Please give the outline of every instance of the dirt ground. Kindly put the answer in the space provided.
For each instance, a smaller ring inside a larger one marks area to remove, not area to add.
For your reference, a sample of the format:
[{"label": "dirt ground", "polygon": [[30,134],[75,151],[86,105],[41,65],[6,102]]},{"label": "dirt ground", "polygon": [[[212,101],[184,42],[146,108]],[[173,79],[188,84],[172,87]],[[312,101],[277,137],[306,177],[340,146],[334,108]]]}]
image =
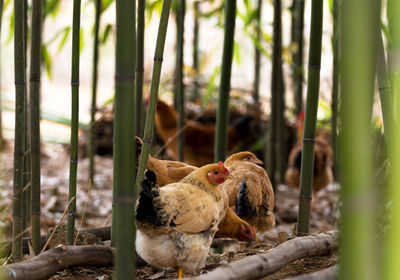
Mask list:
[{"label": "dirt ground", "polygon": [[[77,216],[76,228],[101,227],[111,225],[112,177],[112,157],[95,156],[96,169],[95,184],[88,183],[88,160],[84,158],[79,160],[78,169]],[[42,234],[47,234],[49,229],[57,224],[67,204],[69,172],[69,155],[64,145],[47,143],[42,145],[42,174],[41,178],[42,190]],[[220,265],[251,255],[263,253],[278,244],[278,234],[285,231],[289,238],[293,236],[298,208],[297,204],[298,190],[290,188],[285,185],[277,185],[275,214],[277,219],[276,227],[267,233],[258,236],[260,242],[241,249],[237,244],[223,253],[212,253],[208,259],[204,273],[211,270]],[[315,234],[335,229],[338,218],[338,196],[339,188],[338,184],[332,184],[318,193],[312,205],[311,222],[311,233]],[[5,186],[0,190],[0,225],[6,236],[10,236],[11,230],[12,169],[13,150],[10,144],[5,151],[0,154],[1,167],[0,174],[1,185]],[[331,266],[337,262],[337,255],[335,254],[301,259],[290,264],[273,274],[261,279],[283,279],[287,277],[315,271]],[[54,280],[71,279],[93,279],[104,280],[112,278],[113,267],[76,267],[59,272],[50,278]],[[175,270],[157,271],[148,266],[144,266],[137,269],[137,279],[172,279],[177,277]]]}]

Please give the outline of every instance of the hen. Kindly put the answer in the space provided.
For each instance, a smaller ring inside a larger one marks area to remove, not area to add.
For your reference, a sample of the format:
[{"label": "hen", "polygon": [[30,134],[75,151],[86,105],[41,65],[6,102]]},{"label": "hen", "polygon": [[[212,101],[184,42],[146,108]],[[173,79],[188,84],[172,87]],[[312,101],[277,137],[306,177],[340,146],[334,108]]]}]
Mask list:
[{"label": "hen", "polygon": [[[184,134],[184,143],[185,141],[184,154],[185,162],[191,165],[200,166],[213,162],[214,156],[214,148],[213,144],[215,139],[215,125],[207,125],[191,120],[186,120]],[[157,133],[163,141],[172,152],[174,159],[177,160],[177,140],[176,136],[177,132],[177,113],[171,106],[158,99],[155,123]],[[252,117],[243,117],[236,120],[233,124],[228,127],[228,153],[232,153],[235,145],[248,130],[248,124]]]},{"label": "hen", "polygon": [[[324,138],[317,136],[315,139],[314,152],[313,185],[312,184],[313,195],[324,187],[333,182],[332,161],[333,163],[333,152],[331,146]],[[288,168],[285,173],[285,182],[292,187],[299,188],[300,182],[300,175],[302,151],[302,141],[304,121],[304,112],[300,112],[297,118],[297,130],[298,140],[296,144],[290,152],[288,162]]]},{"label": "hen", "polygon": [[275,225],[275,217],[273,213],[274,205],[274,194],[272,186],[268,176],[263,167],[258,165],[264,163],[256,157],[253,153],[247,151],[234,154],[226,159],[224,163],[233,177],[227,179],[221,186],[227,192],[230,207],[234,210],[239,217],[256,227],[257,231],[262,232],[269,230]]},{"label": "hen", "polygon": [[[194,166],[179,161],[165,160],[161,160],[153,157],[149,154],[148,159],[147,169],[151,170],[155,173],[157,178],[157,182],[159,186],[163,186],[168,184],[177,182],[198,168]],[[143,144],[143,140],[138,137],[135,137],[137,145],[137,154],[138,160],[141,153],[141,148]]]},{"label": "hen", "polygon": [[151,171],[146,171],[146,179],[142,182],[136,212],[137,227],[136,244],[137,253],[147,262],[155,267],[164,268],[170,267],[177,268],[179,279],[182,275],[182,272],[197,273],[204,267],[213,237],[218,229],[218,225],[224,216],[228,208],[225,194],[218,185],[224,182],[229,174],[223,163],[211,164],[201,167],[184,178],[179,182],[167,185],[161,188],[156,184],[156,174]]},{"label": "hen", "polygon": [[[198,169],[198,167],[192,166],[179,161],[160,160],[149,155],[147,169],[153,171],[156,175],[158,185],[161,187],[168,184],[177,182],[194,171]],[[215,236],[219,238],[234,238],[240,241],[253,241],[257,238],[254,230],[249,223],[237,216],[236,213],[229,208],[226,213],[226,214],[218,227],[218,231]],[[136,137],[137,145],[137,155],[140,155],[142,144],[142,140],[138,137]]]}]

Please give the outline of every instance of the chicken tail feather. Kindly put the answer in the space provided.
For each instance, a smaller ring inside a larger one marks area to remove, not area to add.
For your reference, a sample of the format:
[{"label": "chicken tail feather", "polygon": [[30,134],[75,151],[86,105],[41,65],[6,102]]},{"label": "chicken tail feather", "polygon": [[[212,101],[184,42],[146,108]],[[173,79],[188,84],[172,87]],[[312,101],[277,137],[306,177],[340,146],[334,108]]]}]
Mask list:
[{"label": "chicken tail feather", "polygon": [[238,197],[236,205],[236,213],[239,217],[250,216],[255,217],[258,215],[257,214],[256,210],[252,209],[252,208],[249,201],[248,194],[247,183],[245,179],[244,178],[242,182],[240,185],[239,197]]},{"label": "chicken tail feather", "polygon": [[135,138],[136,144],[136,151],[137,163],[137,167],[139,163],[139,162],[142,149],[143,144],[143,140],[140,138],[136,136]]},{"label": "chicken tail feather", "polygon": [[159,187],[156,183],[156,174],[152,171],[148,170],[145,175],[146,178],[142,181],[141,186],[142,188],[139,195],[139,200],[137,208],[137,212],[136,217],[137,221],[142,222],[149,223],[153,224],[157,226],[161,226],[162,222],[157,212],[157,205],[156,207],[157,202],[155,202],[156,198],[159,197]]}]

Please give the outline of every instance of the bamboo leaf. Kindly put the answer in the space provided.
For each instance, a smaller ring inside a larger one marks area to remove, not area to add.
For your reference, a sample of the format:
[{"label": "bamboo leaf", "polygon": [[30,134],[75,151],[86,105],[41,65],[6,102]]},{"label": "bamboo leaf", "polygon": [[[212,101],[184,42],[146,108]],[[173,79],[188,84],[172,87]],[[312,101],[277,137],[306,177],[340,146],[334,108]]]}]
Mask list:
[{"label": "bamboo leaf", "polygon": [[205,106],[211,98],[213,93],[215,90],[215,81],[217,77],[219,77],[221,70],[221,66],[217,66],[214,70],[213,73],[208,80],[209,81],[205,92],[202,98],[202,107],[204,108]]},{"label": "bamboo leaf", "polygon": [[264,40],[268,43],[271,43],[273,38],[272,37],[272,36],[267,33],[263,31],[262,32],[262,36]]},{"label": "bamboo leaf", "polygon": [[257,18],[258,10],[255,9],[253,10],[247,15],[245,20],[244,22],[244,26],[247,27]]},{"label": "bamboo leaf", "polygon": [[[204,12],[200,13],[200,16],[204,18],[211,18],[213,16],[220,16],[222,14],[223,8],[223,3],[221,4],[215,8],[207,12]],[[216,15],[217,14],[219,15]]]},{"label": "bamboo leaf", "polygon": [[241,63],[241,53],[240,49],[241,49],[239,44],[236,42],[234,42],[233,54],[235,59],[236,63],[240,65]]},{"label": "bamboo leaf", "polygon": [[107,10],[108,7],[112,4],[114,0],[102,0],[101,10],[101,14],[102,13]]},{"label": "bamboo leaf", "polygon": [[80,43],[80,47],[79,52],[81,53],[84,46],[84,36],[83,27],[81,27],[80,30],[80,41],[79,41]]},{"label": "bamboo leaf", "polygon": [[57,15],[60,9],[60,0],[48,0],[46,3],[44,11],[44,17],[46,17],[48,15],[52,15],[53,18]]},{"label": "bamboo leaf", "polygon": [[68,27],[64,28],[64,30],[62,31],[64,34],[62,38],[58,47],[58,52],[61,52],[63,48],[64,47],[70,32],[71,28],[69,25]]},{"label": "bamboo leaf", "polygon": [[6,41],[6,45],[7,44],[10,42],[14,35],[14,10],[12,10],[12,12],[10,16],[9,31],[9,35]]},{"label": "bamboo leaf", "polygon": [[43,60],[47,75],[50,80],[52,79],[52,60],[51,56],[48,51],[47,47],[44,45],[42,45],[42,60]]},{"label": "bamboo leaf", "polygon": [[101,41],[100,39],[101,44],[105,44],[106,43],[108,38],[109,38],[110,33],[112,30],[113,26],[111,24],[107,24],[105,28],[104,29],[103,33],[101,37]]}]

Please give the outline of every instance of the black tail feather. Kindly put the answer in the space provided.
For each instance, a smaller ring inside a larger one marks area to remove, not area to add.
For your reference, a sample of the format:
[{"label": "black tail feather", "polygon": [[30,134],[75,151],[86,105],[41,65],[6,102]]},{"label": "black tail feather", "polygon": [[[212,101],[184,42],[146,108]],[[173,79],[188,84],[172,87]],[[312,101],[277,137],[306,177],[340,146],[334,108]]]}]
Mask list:
[{"label": "black tail feather", "polygon": [[240,185],[240,189],[238,199],[236,205],[236,213],[239,217],[248,216],[256,217],[258,215],[257,214],[256,210],[252,209],[252,208],[249,201],[248,194],[247,183],[245,179],[244,178],[242,182]]},{"label": "black tail feather", "polygon": [[250,123],[254,118],[254,117],[247,115],[240,117],[233,121],[230,125],[230,126],[234,128],[240,132],[242,136],[246,136],[249,134],[250,128]]},{"label": "black tail feather", "polygon": [[136,147],[136,154],[137,162],[136,169],[138,166],[142,150],[143,142],[144,141],[140,138],[139,137],[135,137]]},{"label": "black tail feather", "polygon": [[295,167],[299,169],[300,171],[301,167],[301,164],[302,152],[301,150],[297,152],[294,162],[294,166],[292,167]]},{"label": "black tail feather", "polygon": [[163,225],[157,213],[157,207],[155,207],[155,200],[159,195],[159,187],[156,183],[156,174],[152,171],[148,170],[145,175],[146,179],[142,180],[141,186],[142,188],[139,195],[139,200],[138,205],[136,211],[136,220],[140,222],[152,223],[157,226]]}]

